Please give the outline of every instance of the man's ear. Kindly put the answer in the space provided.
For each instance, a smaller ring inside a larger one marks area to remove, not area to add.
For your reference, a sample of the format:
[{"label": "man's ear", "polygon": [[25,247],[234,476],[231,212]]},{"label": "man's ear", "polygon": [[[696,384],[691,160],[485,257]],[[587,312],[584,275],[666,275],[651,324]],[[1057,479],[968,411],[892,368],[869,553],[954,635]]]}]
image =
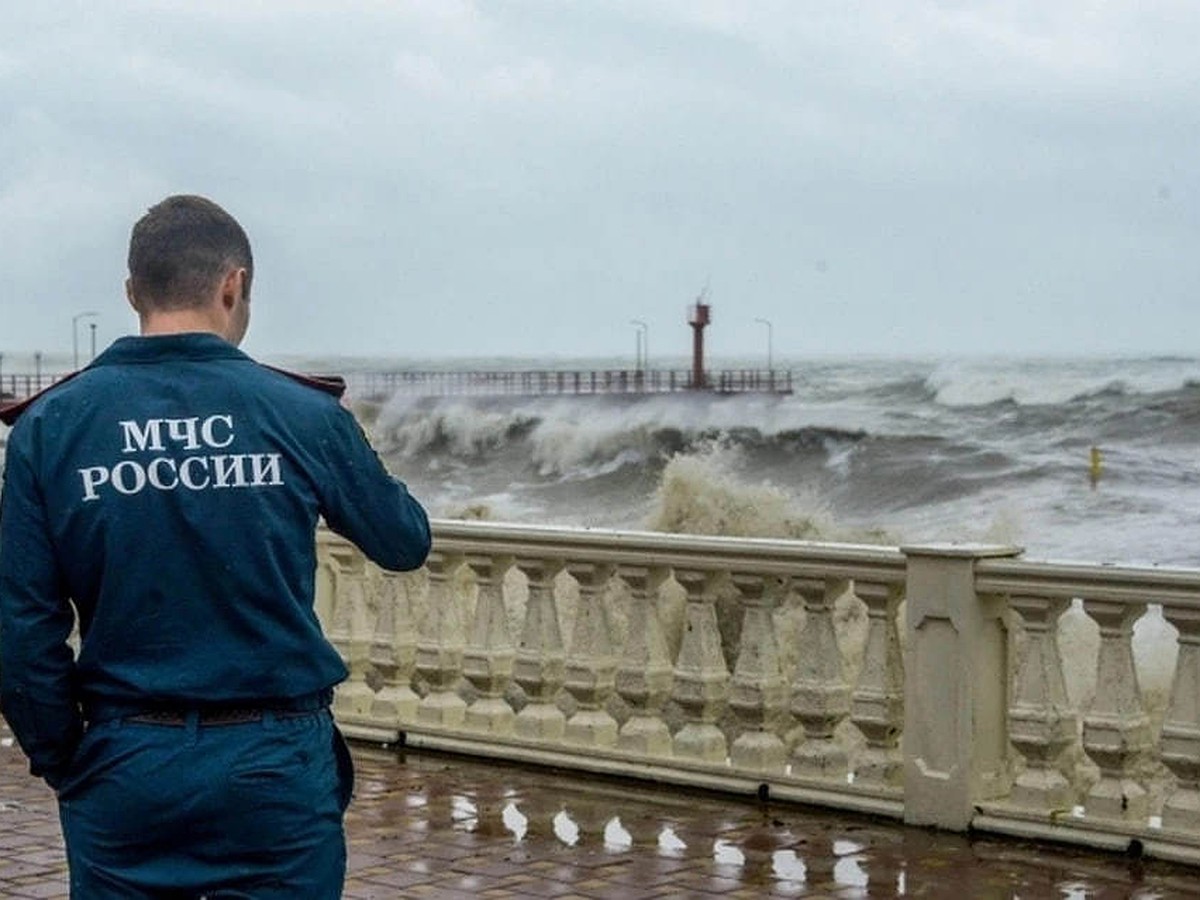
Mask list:
[{"label": "man's ear", "polygon": [[141,311],[133,291],[132,279],[128,277],[125,281],[125,292],[127,300],[132,308],[140,315]]},{"label": "man's ear", "polygon": [[227,273],[222,282],[220,290],[220,294],[223,307],[228,311],[232,310],[240,300],[245,299],[245,284],[246,268],[234,268]]}]

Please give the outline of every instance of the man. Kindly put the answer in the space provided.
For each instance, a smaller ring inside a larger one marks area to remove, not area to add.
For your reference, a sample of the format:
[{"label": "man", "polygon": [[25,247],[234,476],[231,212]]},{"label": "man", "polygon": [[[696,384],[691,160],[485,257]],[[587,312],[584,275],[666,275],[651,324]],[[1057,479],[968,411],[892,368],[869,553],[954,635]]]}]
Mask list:
[{"label": "man", "polygon": [[[349,757],[328,713],[331,689],[347,675],[342,660],[322,634],[314,613],[315,529],[319,516],[385,569],[406,570],[421,566],[431,543],[426,512],[383,467],[333,386],[261,366],[237,349],[248,327],[253,266],[249,242],[240,225],[214,202],[196,196],[173,196],[152,208],[132,229],[126,293],[139,318],[141,336],[120,338],[87,368],[6,417],[16,422],[9,436],[0,517],[0,704],[31,765],[57,792],[74,898],[338,898],[346,871],[343,818],[353,779]],[[67,644],[76,613],[82,640],[76,660]]]}]

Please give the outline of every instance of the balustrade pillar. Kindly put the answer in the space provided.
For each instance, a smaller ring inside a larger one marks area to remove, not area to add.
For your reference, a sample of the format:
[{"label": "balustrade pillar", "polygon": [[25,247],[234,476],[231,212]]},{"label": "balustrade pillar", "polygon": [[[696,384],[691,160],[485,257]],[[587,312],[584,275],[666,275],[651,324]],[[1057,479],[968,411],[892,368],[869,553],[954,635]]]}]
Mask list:
[{"label": "balustrade pillar", "polygon": [[563,561],[555,559],[518,558],[515,565],[528,579],[528,592],[524,628],[514,667],[514,679],[525,691],[528,702],[515,719],[516,734],[529,739],[551,741],[561,739],[565,730],[565,716],[555,703],[556,696],[564,681],[565,656],[554,595],[553,580],[563,567]]},{"label": "balustrade pillar", "polygon": [[835,734],[836,727],[850,714],[850,688],[845,680],[833,617],[835,600],[847,587],[843,580],[795,578],[792,589],[803,598],[806,618],[798,639],[798,664],[792,687],[791,710],[805,732],[792,752],[792,773],[797,776],[827,779],[843,779],[848,771],[848,753]]},{"label": "balustrade pillar", "polygon": [[1200,609],[1164,606],[1164,617],[1178,629],[1178,654],[1170,702],[1162,730],[1161,749],[1162,761],[1178,779],[1177,788],[1167,799],[1162,814],[1163,828],[1200,831]]},{"label": "balustrade pillar", "polygon": [[854,594],[867,606],[868,630],[861,670],[851,701],[851,720],[865,738],[866,746],[856,761],[855,778],[857,784],[895,788],[903,785],[903,758],[899,748],[904,716],[904,672],[897,620],[898,609],[903,597],[903,585],[896,584],[855,581]]},{"label": "balustrade pillar", "polygon": [[630,707],[630,715],[619,731],[618,746],[622,749],[645,755],[665,756],[671,753],[671,737],[669,729],[660,712],[671,688],[673,672],[657,610],[657,594],[668,575],[666,568],[650,566],[620,565],[617,572],[630,590],[630,606],[628,634],[616,675],[616,690]]},{"label": "balustrade pillar", "polygon": [[416,669],[429,685],[429,691],[418,706],[418,720],[423,723],[443,727],[459,727],[465,720],[466,703],[455,690],[461,672],[465,645],[465,636],[460,602],[453,594],[452,583],[455,573],[465,560],[462,554],[435,551],[429,555],[425,565],[429,576],[428,606],[419,634]]},{"label": "balustrade pillar", "polygon": [[905,822],[965,831],[969,826],[977,803],[1007,794],[1009,785],[1007,718],[1008,701],[1007,634],[1004,622],[1005,598],[975,592],[975,565],[981,559],[1017,556],[1019,548],[952,545],[901,548],[907,556],[905,679],[903,748],[904,758]]},{"label": "balustrade pillar", "polygon": [[617,660],[612,639],[612,627],[605,602],[604,593],[615,571],[614,565],[585,562],[567,563],[567,570],[579,586],[579,597],[569,653],[565,668],[564,686],[580,707],[567,723],[565,736],[568,743],[596,747],[613,747],[617,742],[618,724],[605,707],[614,689]]},{"label": "balustrade pillar", "polygon": [[413,607],[409,593],[415,576],[401,576],[396,573],[377,571],[375,581],[379,610],[374,638],[370,650],[370,662],[380,685],[371,705],[370,714],[373,721],[381,726],[395,730],[398,736],[404,724],[415,718],[419,700],[411,685],[416,662],[417,636],[413,621]]},{"label": "balustrade pillar", "polygon": [[347,666],[349,675],[337,688],[333,705],[335,715],[348,722],[367,718],[375,695],[366,681],[370,653],[371,633],[369,622],[368,590],[365,558],[350,544],[334,544],[329,547],[329,555],[334,567],[336,593],[329,635],[330,642],[338,650]]},{"label": "balustrade pillar", "polygon": [[1070,708],[1056,636],[1057,621],[1070,604],[1070,599],[1014,595],[1009,601],[1011,607],[1021,615],[1026,636],[1025,651],[1015,677],[1015,693],[1009,711],[1009,738],[1026,762],[1026,768],[1016,779],[1010,795],[1010,803],[1043,812],[1070,810],[1074,804],[1075,790],[1061,768],[1063,753],[1077,740],[1078,718]]},{"label": "balustrade pillar", "polygon": [[475,577],[477,595],[473,628],[463,656],[463,675],[481,694],[468,708],[465,717],[465,726],[472,730],[504,735],[513,733],[515,714],[503,696],[513,677],[516,649],[510,632],[503,594],[503,578],[513,562],[511,557],[495,557],[471,554],[465,561]]},{"label": "balustrade pillar", "polygon": [[1099,624],[1100,640],[1095,697],[1084,718],[1083,735],[1084,750],[1100,769],[1100,778],[1085,798],[1085,812],[1088,817],[1119,819],[1144,823],[1149,816],[1149,794],[1137,771],[1151,747],[1149,720],[1142,703],[1132,649],[1132,625],[1146,611],[1146,604],[1084,599],[1084,610]]},{"label": "balustrade pillar", "polygon": [[732,745],[730,756],[733,767],[765,772],[782,772],[786,765],[786,747],[780,736],[771,728],[779,719],[787,704],[788,684],[784,674],[772,614],[776,599],[767,591],[764,577],[758,574],[734,572],[730,580],[738,592],[744,611],[736,663],[728,702],[743,729]]},{"label": "balustrade pillar", "polygon": [[675,580],[687,591],[685,625],[678,657],[674,670],[674,687],[672,698],[683,711],[687,721],[674,737],[673,750],[675,756],[714,762],[724,762],[728,754],[726,740],[716,722],[725,706],[730,687],[728,670],[722,650],[715,609],[717,594],[729,578],[726,573],[676,569]]}]

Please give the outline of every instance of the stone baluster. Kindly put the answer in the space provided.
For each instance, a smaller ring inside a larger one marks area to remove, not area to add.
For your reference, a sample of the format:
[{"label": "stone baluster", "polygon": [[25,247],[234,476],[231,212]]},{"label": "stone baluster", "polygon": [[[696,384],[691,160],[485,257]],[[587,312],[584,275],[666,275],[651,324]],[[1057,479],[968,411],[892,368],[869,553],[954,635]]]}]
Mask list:
[{"label": "stone baluster", "polygon": [[329,551],[335,570],[336,595],[329,632],[329,640],[341,655],[349,671],[347,678],[337,689],[332,710],[339,718],[349,722],[368,718],[374,695],[366,680],[369,663],[371,630],[369,624],[368,590],[365,559],[357,549],[348,544],[333,544]]},{"label": "stone baluster", "polygon": [[777,599],[766,589],[765,576],[752,573],[734,572],[730,578],[739,595],[744,612],[737,658],[731,685],[729,705],[744,729],[731,746],[730,759],[734,767],[766,772],[782,772],[786,764],[786,748],[780,736],[771,728],[779,719],[787,703],[788,691],[772,614]]},{"label": "stone baluster", "polygon": [[534,740],[555,741],[563,737],[566,718],[554,702],[564,680],[565,654],[555,602],[553,581],[563,567],[563,560],[521,557],[516,559],[516,566],[528,579],[528,594],[523,634],[515,659],[514,680],[524,689],[528,702],[515,719],[516,734]]},{"label": "stone baluster", "polygon": [[672,697],[684,713],[685,723],[674,736],[673,753],[677,757],[724,763],[728,755],[727,743],[723,733],[716,723],[725,706],[730,688],[730,676],[722,650],[715,608],[718,593],[728,581],[728,573],[676,568],[674,577],[687,593],[684,631],[674,670],[674,686]]},{"label": "stone baluster", "polygon": [[466,709],[465,726],[472,730],[498,734],[512,734],[515,714],[503,696],[512,679],[516,650],[510,631],[503,595],[503,578],[512,564],[512,558],[471,555],[465,560],[474,575],[478,591],[473,627],[463,658],[463,675],[480,692],[480,696]]},{"label": "stone baluster", "polygon": [[321,625],[327,635],[331,633],[333,622],[333,611],[336,604],[336,591],[337,565],[332,554],[332,548],[334,541],[329,538],[327,532],[319,531],[316,545],[317,563],[314,580],[314,610]]},{"label": "stone baluster", "polygon": [[416,669],[429,685],[429,691],[418,706],[417,721],[434,726],[453,728],[461,726],[465,719],[466,703],[455,690],[461,671],[465,645],[465,636],[460,602],[453,594],[452,582],[456,572],[464,561],[462,554],[433,551],[428,558],[425,565],[429,576],[428,605],[421,625],[417,648]]},{"label": "stone baluster", "polygon": [[612,747],[617,743],[618,724],[605,707],[614,689],[617,660],[612,638],[612,626],[608,616],[604,592],[615,571],[614,565],[585,562],[567,563],[567,570],[579,586],[579,596],[569,655],[566,662],[564,687],[578,703],[578,711],[567,721],[565,736],[568,743],[596,747]]},{"label": "stone baluster", "polygon": [[630,608],[628,620],[628,634],[616,674],[616,690],[630,707],[630,715],[619,731],[618,745],[621,749],[645,755],[666,756],[672,751],[670,730],[661,715],[662,706],[670,692],[673,672],[657,610],[657,594],[669,573],[663,566],[621,565],[617,572],[629,588]]},{"label": "stone baluster", "polygon": [[1162,761],[1178,779],[1177,788],[1167,799],[1162,814],[1163,828],[1200,832],[1200,609],[1165,605],[1164,617],[1179,630],[1178,655],[1170,702],[1162,730],[1161,753]]},{"label": "stone baluster", "polygon": [[844,780],[848,770],[848,753],[835,734],[835,729],[850,713],[850,687],[845,681],[833,618],[835,600],[847,588],[844,580],[795,578],[792,589],[802,596],[807,618],[798,639],[798,664],[792,688],[791,710],[805,731],[792,753],[792,774],[802,777]]},{"label": "stone baluster", "polygon": [[1151,746],[1149,720],[1142,703],[1131,643],[1133,623],[1145,612],[1146,604],[1084,599],[1084,609],[1099,625],[1100,641],[1095,697],[1084,718],[1083,735],[1084,750],[1100,769],[1100,778],[1084,800],[1086,816],[1146,823],[1149,813],[1149,794],[1137,771]]},{"label": "stone baluster", "polygon": [[855,581],[855,595],[867,606],[868,630],[862,665],[851,703],[851,720],[864,736],[866,745],[855,763],[856,784],[895,788],[902,786],[904,762],[900,747],[904,716],[904,669],[897,620],[899,606],[903,598],[903,585],[889,583]]},{"label": "stone baluster", "polygon": [[417,638],[409,592],[416,582],[416,576],[378,571],[375,579],[379,610],[375,634],[370,651],[370,660],[380,686],[371,706],[371,717],[379,725],[400,731],[404,725],[415,718],[419,700],[411,685],[416,662]]},{"label": "stone baluster", "polygon": [[1056,622],[1071,603],[1069,599],[1017,595],[1010,598],[1009,606],[1021,615],[1026,636],[1025,651],[1016,674],[1014,695],[1009,710],[1009,739],[1026,760],[1026,768],[1015,780],[1009,802],[1043,812],[1069,810],[1074,805],[1075,789],[1062,770],[1061,761],[1064,753],[1078,738],[1078,717],[1070,708],[1056,636]]}]

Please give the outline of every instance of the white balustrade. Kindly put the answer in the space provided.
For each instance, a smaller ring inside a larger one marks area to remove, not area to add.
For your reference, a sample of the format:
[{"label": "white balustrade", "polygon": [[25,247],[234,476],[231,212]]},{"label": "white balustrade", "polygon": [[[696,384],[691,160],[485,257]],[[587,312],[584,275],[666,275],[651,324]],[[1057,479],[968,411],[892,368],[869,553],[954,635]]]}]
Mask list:
[{"label": "white balustrade", "polygon": [[1143,706],[1132,650],[1133,623],[1145,613],[1145,604],[1085,599],[1084,609],[1100,626],[1101,642],[1094,699],[1083,720],[1083,743],[1086,753],[1100,768],[1100,779],[1086,796],[1084,803],[1087,816],[1144,823],[1149,815],[1149,792],[1138,772],[1151,746],[1149,719]]},{"label": "white balustrade", "polygon": [[794,774],[812,778],[844,780],[849,766],[848,752],[835,733],[837,727],[850,713],[850,688],[843,676],[841,656],[833,620],[835,601],[848,588],[845,580],[795,578],[791,589],[803,599],[806,617],[799,639],[799,661],[792,687],[791,709],[804,731],[792,754],[792,770]]},{"label": "white balustrade", "polygon": [[573,632],[565,668],[564,687],[578,704],[578,711],[567,721],[565,738],[570,743],[594,747],[611,747],[616,745],[619,725],[607,709],[607,704],[614,691],[617,659],[613,643],[613,629],[608,610],[605,594],[615,572],[613,564],[569,561],[566,567],[580,589]]},{"label": "white balustrade", "polygon": [[676,757],[723,763],[728,754],[725,736],[716,723],[725,706],[730,687],[730,676],[723,656],[715,609],[716,596],[728,577],[722,573],[676,568],[674,578],[685,589],[687,596],[684,630],[674,672],[674,687],[672,698],[683,711],[686,722],[674,736],[673,751]]},{"label": "white balustrade", "polygon": [[1164,617],[1179,630],[1179,650],[1169,706],[1162,732],[1162,760],[1179,782],[1166,802],[1162,816],[1163,827],[1172,829],[1200,831],[1200,609],[1164,605]]},{"label": "white balustrade", "polygon": [[1067,598],[1015,596],[1010,597],[1010,606],[1021,615],[1026,636],[1026,648],[1017,672],[1015,693],[1010,708],[1009,738],[1024,758],[1026,766],[1014,783],[1011,800],[1015,804],[1038,810],[1070,811],[1075,804],[1075,790],[1062,765],[1064,753],[1077,739],[1079,719],[1069,708],[1062,664],[1054,629],[1057,622],[1070,603]]},{"label": "white balustrade", "polygon": [[466,710],[465,725],[472,730],[496,734],[511,734],[514,729],[515,714],[503,696],[513,678],[516,649],[509,628],[502,587],[505,574],[513,564],[512,557],[471,554],[465,561],[474,576],[477,589],[474,623],[463,655],[463,675],[481,694]]},{"label": "white balustrade", "polygon": [[782,738],[771,726],[777,724],[787,704],[788,684],[783,672],[778,640],[772,616],[775,598],[766,591],[765,577],[754,573],[735,571],[730,578],[745,610],[741,629],[738,654],[732,679],[729,703],[743,729],[731,747],[731,763],[737,767],[767,773],[783,773],[786,763],[786,747]]},{"label": "white balustrade", "polygon": [[[516,760],[868,811],[917,823],[1095,845],[1200,863],[1200,572],[1026,562],[1014,548],[949,545],[907,549],[436,521],[435,548],[422,572],[397,577],[368,565],[350,544],[324,531],[318,537],[317,610],[351,674],[338,691],[334,711],[350,736]],[[1179,633],[1176,665],[1160,735],[1143,705],[1131,633],[1150,603]],[[1101,631],[1095,696],[1084,710],[1071,705],[1059,649],[1059,619],[1074,598]],[[849,593],[866,607],[866,631],[840,633],[834,605]],[[600,817],[576,817],[581,840],[598,840]],[[1100,774],[1094,784],[1079,780],[1076,763],[1089,757]],[[530,809],[531,827],[545,827],[553,817]]]},{"label": "white balustrade", "polygon": [[866,745],[859,755],[854,768],[856,784],[885,788],[901,787],[903,778],[903,757],[899,749],[904,717],[904,672],[897,618],[904,587],[898,583],[855,581],[854,593],[867,606],[868,630],[861,669],[851,702],[851,720],[863,735]]}]

